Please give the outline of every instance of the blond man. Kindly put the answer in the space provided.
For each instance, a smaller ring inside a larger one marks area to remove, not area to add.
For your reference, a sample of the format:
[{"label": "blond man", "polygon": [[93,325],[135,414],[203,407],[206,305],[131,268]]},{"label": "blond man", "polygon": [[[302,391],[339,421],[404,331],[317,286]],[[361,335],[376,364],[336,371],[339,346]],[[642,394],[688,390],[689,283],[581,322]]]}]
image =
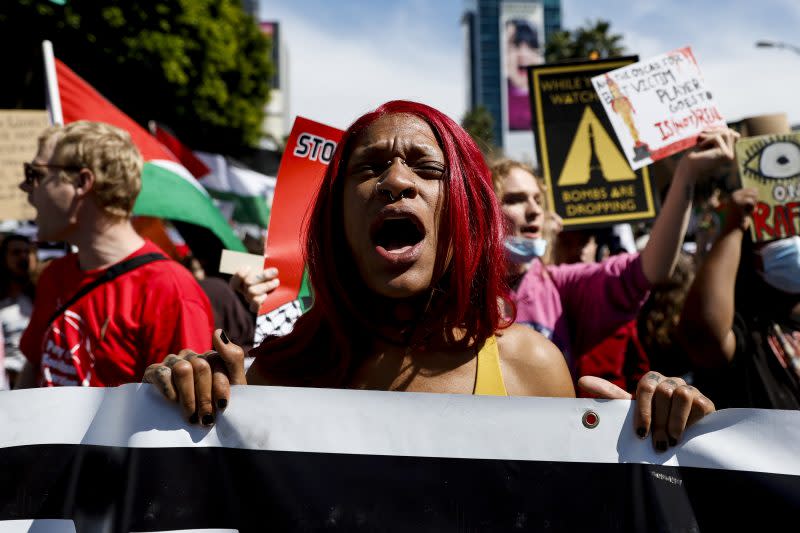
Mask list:
[{"label": "blond man", "polygon": [[65,241],[77,248],[77,252],[55,261],[41,274],[31,321],[21,340],[21,348],[28,361],[20,380],[22,386],[56,386],[61,385],[112,386],[139,381],[146,367],[182,347],[191,346],[201,352],[210,348],[213,323],[208,299],[187,270],[165,257],[159,248],[136,233],[130,219],[134,204],[141,187],[142,158],[127,132],[103,123],[82,121],[46,129],[39,139],[39,149],[33,161],[25,164],[25,179],[20,186],[35,209],[40,241]]}]

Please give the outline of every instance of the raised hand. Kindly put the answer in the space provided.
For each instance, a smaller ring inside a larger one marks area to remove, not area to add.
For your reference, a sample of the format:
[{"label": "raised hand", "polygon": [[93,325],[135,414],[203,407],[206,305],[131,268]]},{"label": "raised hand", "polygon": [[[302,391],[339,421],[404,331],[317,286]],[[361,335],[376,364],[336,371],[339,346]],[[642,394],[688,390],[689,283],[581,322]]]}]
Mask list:
[{"label": "raised hand", "polygon": [[745,188],[736,190],[732,193],[728,208],[728,218],[725,225],[730,228],[740,227],[744,232],[749,229],[751,222],[750,216],[755,208],[758,201],[758,190],[754,188]]},{"label": "raised hand", "polygon": [[143,382],[153,384],[169,400],[179,403],[186,419],[192,424],[201,423],[205,426],[212,426],[216,419],[216,414],[226,408],[229,402],[231,385],[246,384],[244,365],[244,352],[241,347],[231,342],[223,330],[219,329],[214,332],[213,343],[215,350],[200,354],[185,349],[176,355],[172,354],[166,357],[162,363],[150,365],[144,373]]},{"label": "raised hand", "polygon": [[695,147],[686,153],[680,164],[688,165],[690,171],[695,179],[708,175],[723,163],[733,161],[735,157],[734,145],[740,137],[740,133],[728,128],[703,131],[698,137]]}]

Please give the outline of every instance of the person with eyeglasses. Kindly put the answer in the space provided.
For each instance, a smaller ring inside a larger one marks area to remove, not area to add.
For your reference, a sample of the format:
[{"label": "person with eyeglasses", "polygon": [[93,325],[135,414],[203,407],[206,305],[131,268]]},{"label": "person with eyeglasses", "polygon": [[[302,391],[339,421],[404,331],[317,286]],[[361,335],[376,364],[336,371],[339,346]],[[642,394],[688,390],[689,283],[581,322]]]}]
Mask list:
[{"label": "person with eyeglasses", "polygon": [[17,382],[17,388],[66,385],[111,386],[140,381],[147,366],[161,361],[167,354],[188,346],[200,351],[210,349],[213,320],[209,301],[191,274],[179,264],[168,259],[156,245],[140,237],[131,224],[131,213],[141,186],[142,158],[127,132],[103,123],[82,121],[46,129],[40,137],[38,153],[32,161],[24,164],[24,181],[19,185],[35,208],[39,241],[66,241],[78,251],[54,261],[41,273],[29,324],[19,343],[27,362]]}]

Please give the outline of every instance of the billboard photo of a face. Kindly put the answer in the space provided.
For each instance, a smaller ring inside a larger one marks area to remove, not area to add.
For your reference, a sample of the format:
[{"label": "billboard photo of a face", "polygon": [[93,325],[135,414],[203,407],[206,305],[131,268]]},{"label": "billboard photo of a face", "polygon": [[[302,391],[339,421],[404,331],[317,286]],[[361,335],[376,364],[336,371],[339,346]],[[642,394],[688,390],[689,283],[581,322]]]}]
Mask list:
[{"label": "billboard photo of a face", "polygon": [[544,58],[544,42],[543,9],[541,3],[503,3],[500,21],[503,81],[507,114],[507,129],[512,131],[531,130],[531,115],[526,66],[543,64]]}]

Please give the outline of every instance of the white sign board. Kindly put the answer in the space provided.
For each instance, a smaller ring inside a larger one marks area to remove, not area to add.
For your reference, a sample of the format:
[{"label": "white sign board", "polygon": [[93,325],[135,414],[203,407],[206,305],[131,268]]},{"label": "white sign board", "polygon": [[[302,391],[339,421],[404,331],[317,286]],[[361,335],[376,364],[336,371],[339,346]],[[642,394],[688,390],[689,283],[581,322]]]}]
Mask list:
[{"label": "white sign board", "polygon": [[727,126],[705,82],[691,48],[687,46],[592,78],[592,83],[599,96],[632,168],[636,170],[655,161],[660,160],[694,145],[699,134],[705,130]]}]

